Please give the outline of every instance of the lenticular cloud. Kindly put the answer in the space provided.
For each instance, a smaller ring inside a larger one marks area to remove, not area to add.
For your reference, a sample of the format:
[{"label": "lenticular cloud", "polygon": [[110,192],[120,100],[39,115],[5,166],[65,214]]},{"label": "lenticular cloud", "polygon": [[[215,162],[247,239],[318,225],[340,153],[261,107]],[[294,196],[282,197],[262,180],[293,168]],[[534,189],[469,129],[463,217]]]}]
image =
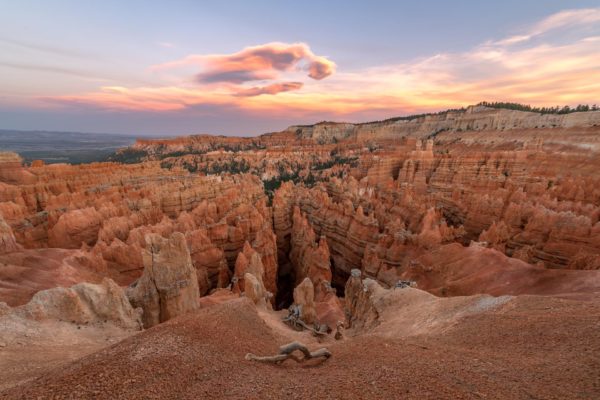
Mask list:
[{"label": "lenticular cloud", "polygon": [[308,64],[308,76],[317,80],[324,79],[335,71],[335,64],[327,58],[315,55],[305,43],[290,44],[280,43],[269,43],[263,45],[246,48],[239,52],[228,55],[213,55],[205,56],[203,62],[205,70],[196,75],[196,81],[203,83],[225,82],[236,83],[242,83],[248,81],[263,79],[273,79],[277,77],[277,72],[284,71],[289,71],[297,67],[302,63]]}]

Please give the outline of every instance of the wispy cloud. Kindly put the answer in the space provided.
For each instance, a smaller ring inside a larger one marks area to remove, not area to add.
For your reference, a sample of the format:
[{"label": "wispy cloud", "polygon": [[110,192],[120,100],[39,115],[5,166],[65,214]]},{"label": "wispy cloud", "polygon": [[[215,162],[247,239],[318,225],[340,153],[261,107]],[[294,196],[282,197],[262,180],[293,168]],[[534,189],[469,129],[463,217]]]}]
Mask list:
[{"label": "wispy cloud", "polygon": [[63,104],[73,103],[113,109],[173,111],[204,105],[215,105],[222,109],[229,107],[257,113],[284,113],[300,117],[325,114],[332,118],[356,115],[378,117],[384,115],[433,110],[451,106],[467,105],[483,100],[504,100],[525,102],[533,105],[570,104],[581,102],[597,102],[600,91],[600,8],[583,10],[566,10],[550,16],[512,35],[482,43],[465,52],[437,54],[402,64],[380,66],[351,71],[336,66],[331,60],[314,54],[306,44],[269,43],[244,49],[236,53],[222,55],[194,55],[151,67],[158,79],[164,79],[161,74],[169,74],[169,84],[139,87],[104,88],[95,92],[53,98]]},{"label": "wispy cloud", "polygon": [[6,67],[18,70],[24,70],[44,73],[59,74],[97,80],[108,80],[99,78],[97,74],[90,72],[81,70],[58,66],[44,65],[38,65],[21,63],[17,63],[5,62],[0,61],[0,67]]},{"label": "wispy cloud", "polygon": [[538,22],[521,34],[511,36],[494,43],[498,45],[511,45],[527,41],[533,38],[555,30],[563,28],[576,27],[580,28],[587,25],[594,25],[600,23],[600,8],[565,10],[552,15]]},{"label": "wispy cloud", "polygon": [[82,58],[87,56],[85,53],[55,46],[51,45],[36,43],[29,42],[20,40],[16,40],[9,38],[0,38],[0,45],[6,45],[23,49],[31,51],[39,52],[66,57]]},{"label": "wispy cloud", "polygon": [[204,93],[196,90],[177,87],[142,87],[130,88],[119,86],[105,86],[96,92],[82,95],[72,95],[44,97],[43,101],[58,105],[71,105],[97,107],[111,110],[146,111],[164,112],[181,110],[201,104],[232,104],[229,95],[225,96],[213,93]]}]

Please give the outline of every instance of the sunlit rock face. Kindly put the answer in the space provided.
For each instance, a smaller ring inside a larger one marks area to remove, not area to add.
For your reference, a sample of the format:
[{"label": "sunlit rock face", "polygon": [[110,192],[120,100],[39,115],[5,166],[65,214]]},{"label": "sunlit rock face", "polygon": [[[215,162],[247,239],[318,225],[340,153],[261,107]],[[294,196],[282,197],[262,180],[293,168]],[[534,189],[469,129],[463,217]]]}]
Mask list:
[{"label": "sunlit rock face", "polygon": [[314,324],[317,320],[317,316],[315,306],[315,290],[312,281],[307,277],[295,288],[293,294],[294,304],[299,310],[299,316],[306,324]]},{"label": "sunlit rock face", "polygon": [[431,115],[410,119],[392,119],[380,122],[357,124],[322,122],[314,125],[302,126],[292,126],[285,130],[305,139],[311,139],[320,143],[328,143],[345,139],[371,140],[376,139],[392,139],[404,136],[424,138],[434,133],[448,131],[455,132],[496,130],[500,131],[517,129],[590,127],[600,124],[600,113],[594,112],[584,112],[558,115],[554,114],[541,114],[511,110],[489,108],[482,106],[472,106],[463,111],[452,111],[436,115]]},{"label": "sunlit rock face", "polygon": [[38,177],[38,184],[10,186],[11,196],[4,196],[0,208],[18,243],[27,248],[57,247],[78,249],[84,247],[91,248],[102,254],[110,269],[115,270],[122,276],[121,282],[130,281],[142,272],[141,249],[145,246],[144,235],[156,232],[165,237],[176,231],[186,232],[196,265],[205,264],[212,286],[216,286],[218,269],[223,259],[231,266],[246,240],[254,241],[260,231],[263,242],[271,229],[267,221],[270,217],[261,183],[257,178],[250,176],[238,176],[227,178],[193,176],[189,174],[177,175],[154,163],[131,165],[105,163],[76,166],[64,165],[52,165],[30,168]]},{"label": "sunlit rock face", "polygon": [[295,282],[299,283],[308,277],[318,293],[323,285],[329,286],[332,278],[329,248],[325,237],[323,236],[317,241],[314,231],[305,216],[301,215],[300,209],[296,205],[293,212],[293,224],[291,238],[291,244],[290,259],[294,267]]},{"label": "sunlit rock face", "polygon": [[[516,142],[516,130],[503,140],[497,135],[491,137],[477,136],[472,132],[440,135],[438,146],[432,140],[415,143],[413,150],[385,156],[398,158],[401,165],[397,172],[380,173],[381,163],[370,166],[359,182],[352,178],[332,179],[311,189],[289,185],[281,186],[273,201],[275,221],[274,226],[282,253],[289,249],[293,222],[293,210],[296,205],[306,216],[316,234],[325,236],[331,252],[334,281],[342,271],[346,278],[352,268],[362,269],[370,276],[391,282],[426,250],[433,250],[448,243],[457,242],[466,245],[473,240],[478,240],[510,257],[518,258],[528,263],[548,268],[597,269],[600,247],[598,241],[600,192],[597,187],[600,178],[592,171],[600,166],[590,149],[594,147],[589,130],[583,132],[581,140],[592,142],[583,147],[564,144],[572,130],[546,129],[550,140],[542,141],[536,138],[541,130],[521,130],[522,137]],[[557,155],[546,150],[558,147],[563,151]],[[469,138],[469,145],[460,144],[462,136]]]},{"label": "sunlit rock face", "polygon": [[17,243],[14,235],[11,228],[5,221],[0,213],[0,254],[4,254],[13,252],[17,251],[21,248]]},{"label": "sunlit rock face", "polygon": [[128,290],[127,294],[132,305],[143,310],[142,318],[145,327],[147,328],[194,310],[198,308],[200,294],[196,270],[193,266],[184,235],[177,231],[168,240],[156,234],[147,235],[147,246],[143,254],[144,272],[138,281],[134,282]]},{"label": "sunlit rock face", "polygon": [[22,167],[23,161],[21,157],[17,154],[12,152],[0,152],[0,182],[7,184],[28,184],[36,181],[36,177],[31,173]]}]

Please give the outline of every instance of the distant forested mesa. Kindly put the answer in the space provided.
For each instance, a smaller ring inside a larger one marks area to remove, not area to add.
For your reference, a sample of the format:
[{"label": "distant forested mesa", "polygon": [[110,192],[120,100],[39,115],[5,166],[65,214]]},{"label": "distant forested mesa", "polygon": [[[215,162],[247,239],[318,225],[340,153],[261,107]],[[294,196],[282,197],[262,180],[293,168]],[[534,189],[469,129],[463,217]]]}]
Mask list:
[{"label": "distant forested mesa", "polygon": [[[524,104],[509,102],[492,102],[482,101],[475,106],[483,106],[498,109],[504,109],[531,112],[545,114],[567,114],[577,112],[600,111],[600,107],[594,103],[594,105],[580,104],[574,107],[567,105],[563,106],[545,107],[534,107]],[[436,112],[430,112],[389,118],[381,120],[375,120],[366,122],[354,123],[356,126],[380,123],[387,123],[399,121],[409,121],[429,116],[444,115],[456,112],[464,112],[468,109],[465,107],[457,108],[448,109]],[[334,124],[337,122],[331,121],[322,121],[309,125],[295,125],[296,127],[301,128],[311,127],[324,124]]]},{"label": "distant forested mesa", "polygon": [[[444,115],[453,112],[465,112],[467,109],[464,107],[458,108],[444,110],[436,112],[431,112],[418,114],[414,114],[403,116],[393,117],[381,120],[375,120],[366,122],[362,122],[354,123],[352,124],[357,126],[366,125],[378,123],[386,123],[398,121],[409,121],[429,116]],[[335,124],[340,122],[324,120],[326,121],[321,121],[314,124],[306,125],[293,125],[298,128],[303,128],[312,127],[317,125],[328,124]]]},{"label": "distant forested mesa", "polygon": [[478,106],[483,106],[492,108],[513,110],[539,113],[544,114],[566,114],[576,112],[598,111],[600,108],[595,103],[593,106],[580,104],[572,108],[567,105],[562,107],[558,106],[552,107],[534,107],[527,105],[509,102],[484,102],[477,103]]}]

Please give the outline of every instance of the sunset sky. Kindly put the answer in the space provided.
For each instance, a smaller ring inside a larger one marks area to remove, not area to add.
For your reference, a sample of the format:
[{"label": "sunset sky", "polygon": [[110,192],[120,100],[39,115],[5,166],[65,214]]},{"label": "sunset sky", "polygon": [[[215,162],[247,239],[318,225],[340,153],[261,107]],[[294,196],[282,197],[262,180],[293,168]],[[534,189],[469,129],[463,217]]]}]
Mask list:
[{"label": "sunset sky", "polygon": [[322,120],[363,121],[463,106],[483,101],[514,101],[534,105],[568,105],[600,103],[600,5],[598,1],[425,1],[415,2],[387,1],[352,2],[348,1],[238,1],[209,2],[191,1],[0,1],[0,129],[34,129],[93,132],[107,132],[163,136],[196,133],[251,135],[282,129],[291,124],[310,123]]}]

